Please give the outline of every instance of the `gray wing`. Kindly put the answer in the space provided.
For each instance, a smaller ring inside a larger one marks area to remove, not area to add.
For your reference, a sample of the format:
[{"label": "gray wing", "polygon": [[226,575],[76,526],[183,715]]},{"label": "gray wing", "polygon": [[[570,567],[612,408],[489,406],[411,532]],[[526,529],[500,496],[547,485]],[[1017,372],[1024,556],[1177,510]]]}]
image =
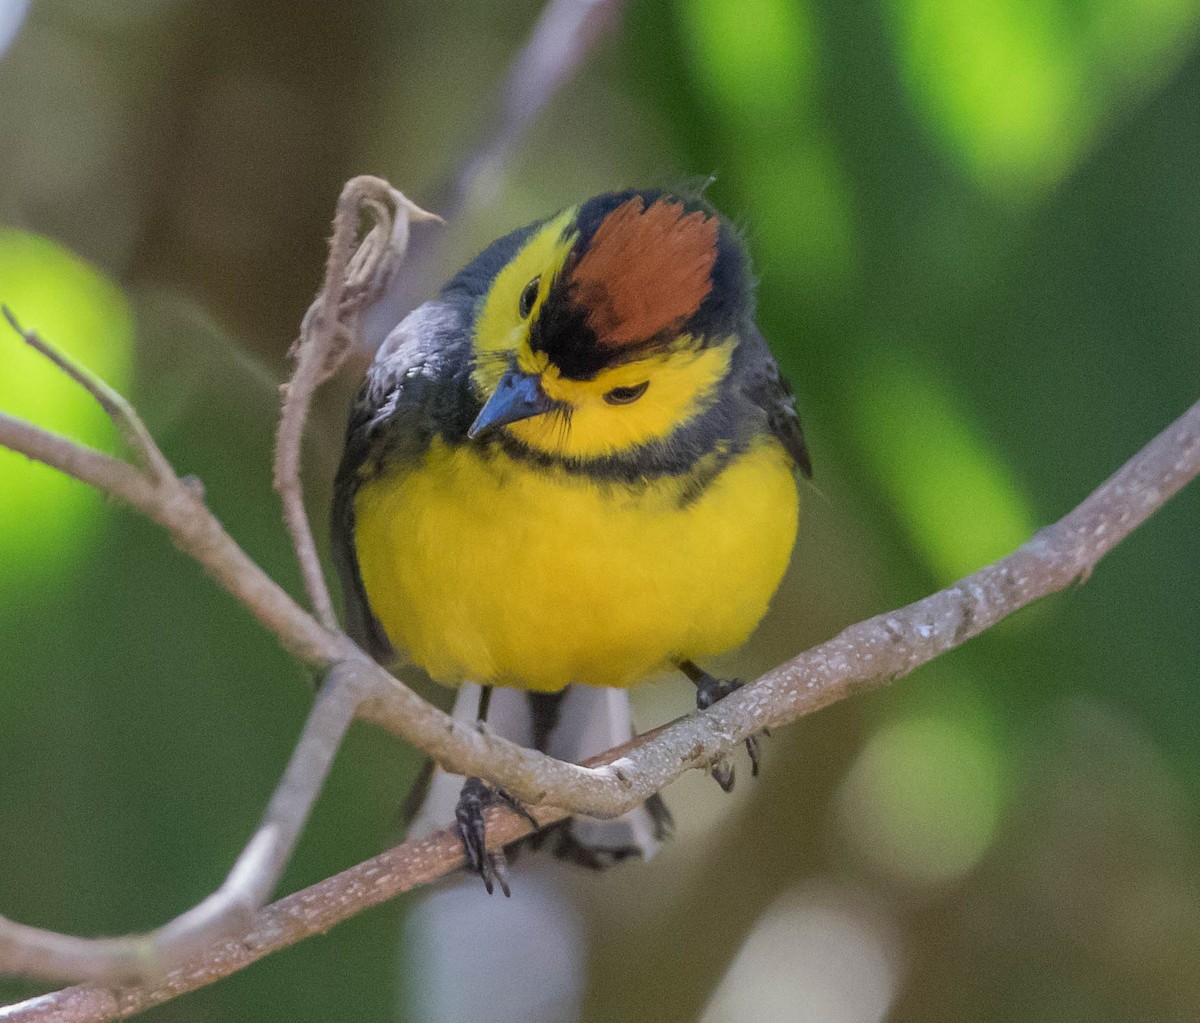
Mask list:
[{"label": "gray wing", "polygon": [[755,328],[744,332],[742,344],[747,350],[745,394],[766,414],[768,427],[788,452],[795,464],[806,478],[812,478],[812,466],[791,387],[780,372],[778,366],[765,341]]},{"label": "gray wing", "polygon": [[395,658],[395,653],[380,623],[370,609],[360,573],[355,546],[355,498],[362,483],[380,472],[385,462],[419,457],[443,424],[448,404],[438,396],[456,383],[454,364],[463,362],[461,354],[465,341],[462,310],[435,300],[416,308],[387,336],[368,371],[350,413],[343,456],[335,479],[331,526],[332,555],[342,585],[346,632],[372,656],[385,664]]}]

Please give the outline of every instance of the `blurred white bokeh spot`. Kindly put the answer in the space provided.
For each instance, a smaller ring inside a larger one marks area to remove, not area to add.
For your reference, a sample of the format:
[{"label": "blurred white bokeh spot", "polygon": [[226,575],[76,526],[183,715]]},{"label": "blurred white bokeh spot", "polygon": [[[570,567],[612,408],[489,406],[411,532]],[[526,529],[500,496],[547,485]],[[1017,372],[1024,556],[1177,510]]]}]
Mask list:
[{"label": "blurred white bokeh spot", "polygon": [[913,716],[891,721],[879,728],[865,746],[842,783],[837,802],[841,824],[857,854],[876,870],[921,887],[953,883],[972,869],[986,853],[994,838],[1003,799],[1003,763],[996,741],[974,722],[949,716]]},{"label": "blurred white bokeh spot", "polygon": [[571,1023],[579,1018],[584,982],[586,940],[582,922],[558,871],[527,869],[521,863],[513,870],[512,897],[488,896],[478,877],[464,878],[423,898],[405,917],[402,944],[404,989],[408,999],[400,1018],[453,1023]]},{"label": "blurred white bokeh spot", "polygon": [[0,0],[0,54],[4,53],[15,38],[29,8],[29,0]]},{"label": "blurred white bokeh spot", "polygon": [[893,924],[884,912],[857,891],[820,885],[792,891],[775,902],[757,921],[702,1016],[701,1023],[742,1023],[747,1020],[784,1021],[791,1023],[881,1023],[895,999],[901,979],[901,958]]}]

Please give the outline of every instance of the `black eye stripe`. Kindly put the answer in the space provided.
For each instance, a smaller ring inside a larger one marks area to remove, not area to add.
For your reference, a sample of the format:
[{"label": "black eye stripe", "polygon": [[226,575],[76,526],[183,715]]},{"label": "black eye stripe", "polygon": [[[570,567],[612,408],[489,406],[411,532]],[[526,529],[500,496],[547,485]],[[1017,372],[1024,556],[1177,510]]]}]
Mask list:
[{"label": "black eye stripe", "polygon": [[519,298],[519,314],[521,318],[525,318],[529,316],[537,297],[540,279],[540,275],[531,280],[523,289]]},{"label": "black eye stripe", "polygon": [[619,405],[630,404],[642,396],[647,390],[649,381],[644,381],[640,384],[624,387],[617,387],[612,389],[604,394],[604,400],[611,405]]}]

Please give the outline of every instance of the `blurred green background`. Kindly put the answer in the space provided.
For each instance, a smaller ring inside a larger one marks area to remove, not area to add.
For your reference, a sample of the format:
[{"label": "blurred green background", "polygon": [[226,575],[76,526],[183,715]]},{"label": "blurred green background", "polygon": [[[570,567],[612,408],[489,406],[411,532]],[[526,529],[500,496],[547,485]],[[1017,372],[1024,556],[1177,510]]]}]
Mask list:
[{"label": "blurred green background", "polygon": [[[880,3],[683,0],[631,3],[515,149],[493,191],[447,231],[442,275],[497,234],[603,189],[717,177],[707,194],[744,227],[757,260],[761,324],[796,387],[816,465],[793,570],[759,636],[725,667],[748,676],[866,616],[914,599],[1001,554],[1072,506],[1200,395],[1200,5],[1184,0],[890,0]],[[763,776],[728,799],[698,774],[667,790],[680,833],[655,861],[594,876],[529,863],[519,882],[552,876],[577,942],[574,980],[547,1020],[1187,1020],[1200,1002],[1200,493],[1191,486],[1105,561],[1090,581],[1015,619],[889,690],[838,706],[771,738]],[[538,3],[45,0],[0,6],[0,301],[132,395],[175,466],[204,480],[211,506],[250,553],[297,593],[298,580],[269,481],[270,442],[285,352],[321,276],[330,212],[346,177],[376,172],[428,205],[487,130],[499,86],[543,7]],[[150,524],[14,456],[0,456],[0,914],[86,934],[152,927],[213,890],[248,836],[282,768],[310,700],[310,678]],[[433,966],[412,951],[417,895],[377,909],[225,981],[146,1014],[149,1021],[425,1019]],[[392,844],[416,756],[365,726],[353,732],[284,882],[286,891],[312,882]],[[92,409],[0,330],[0,407],[111,448],[114,440]],[[352,378],[323,393],[308,436],[307,487],[321,534]],[[692,696],[682,681],[640,695],[644,726],[684,713]],[[484,997],[504,978],[484,959],[470,976]],[[0,1002],[42,989],[0,980]],[[495,906],[480,895],[468,913],[484,922]]]}]

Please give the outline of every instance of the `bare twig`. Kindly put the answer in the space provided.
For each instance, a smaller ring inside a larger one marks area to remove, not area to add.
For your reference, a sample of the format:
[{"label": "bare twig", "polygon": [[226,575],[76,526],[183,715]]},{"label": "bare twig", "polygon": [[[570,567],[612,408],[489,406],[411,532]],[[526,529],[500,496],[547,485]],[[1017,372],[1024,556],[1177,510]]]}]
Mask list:
[{"label": "bare twig", "polygon": [[[397,847],[271,905],[258,913],[252,928],[213,947],[193,962],[170,972],[158,984],[120,988],[81,984],[0,1009],[0,1023],[94,1023],[125,1018],[225,977],[278,950],[325,931],[345,919],[408,890],[434,880],[464,863],[462,844],[454,831],[446,830]],[[514,814],[489,811],[488,836],[502,842],[515,840],[530,826]]]},{"label": "bare twig", "polygon": [[[292,537],[307,592],[319,622],[331,631],[339,628],[304,505],[299,475],[304,425],[315,388],[335,374],[361,330],[363,308],[373,301],[407,249],[410,220],[439,220],[425,212],[382,179],[362,175],[346,182],[337,205],[323,289],[304,317],[299,338],[290,351],[297,363],[291,380],[282,388],[284,396],[277,436],[273,483],[282,498],[285,522]],[[355,246],[360,217],[365,211],[375,222],[362,244]]]},{"label": "bare twig", "polygon": [[[432,882],[466,865],[464,851],[456,829],[448,828],[402,844],[262,909],[244,931],[221,941],[193,961],[173,969],[156,983],[113,988],[95,984],[82,984],[0,1008],[0,1023],[96,1023],[125,1018],[221,979],[270,954],[326,931],[354,915],[413,889]],[[501,848],[527,835],[533,828],[523,816],[502,805],[485,810],[488,847]],[[657,732],[650,732],[586,762],[595,767],[650,739]],[[564,810],[544,807],[532,811],[540,827],[546,827],[568,816]]]},{"label": "bare twig", "polygon": [[33,332],[24,330],[13,312],[6,306],[0,306],[0,310],[8,322],[27,344],[50,361],[65,374],[87,391],[118,428],[126,442],[151,478],[156,480],[173,473],[165,457],[142,422],[126,399],[102,380],[83,367],[69,360]]},{"label": "bare twig", "polygon": [[238,546],[204,504],[196,488],[190,487],[173,474],[155,483],[125,463],[0,412],[0,445],[34,458],[130,504],[168,530],[175,544],[191,556],[253,613],[294,654],[322,671],[339,662],[368,695],[360,713],[428,752],[453,773],[506,777],[512,794],[534,804],[548,793],[561,794],[567,807],[581,795],[610,785],[609,801],[619,799],[623,785],[608,771],[590,770],[558,761],[455,721],[388,674],[341,633],[330,632],[307,613]]},{"label": "bare twig", "polygon": [[0,964],[5,972],[52,980],[88,979],[105,985],[161,975],[203,952],[221,938],[247,930],[279,880],[361,698],[359,690],[338,677],[336,668],[316,701],[283,778],[270,801],[259,826],[220,888],[206,899],[157,930],[145,934],[108,938],[81,938],[23,925],[0,916]]},{"label": "bare twig", "polygon": [[291,653],[318,668],[326,668],[341,656],[337,638],[322,628],[236,544],[202,502],[197,489],[173,475],[155,482],[124,462],[0,412],[0,445],[43,463],[127,503],[167,530],[176,546],[194,559],[253,614]]},{"label": "bare twig", "polygon": [[[365,692],[350,672],[335,667],[313,708],[284,777],[267,808],[262,823],[219,890],[198,905],[152,933],[117,938],[85,939],[27,926],[0,917],[0,969],[50,979],[91,979],[108,982],[161,973],[240,927],[265,903],[283,870],[345,732]],[[177,542],[247,601],[259,606],[259,618],[275,627],[301,611],[241,552],[203,505],[198,489],[179,479],[130,405],[121,397],[32,332],[21,331],[14,316],[5,309],[6,316],[24,340],[86,389],[128,438],[143,464],[143,470],[0,413],[0,441],[129,501],[172,530]],[[309,651],[317,662],[333,660],[323,651]],[[304,628],[311,632],[316,624],[308,619]]]},{"label": "bare twig", "polygon": [[[832,640],[789,661],[703,713],[681,720],[588,762],[591,767],[618,762],[631,780],[630,799],[637,802],[656,784],[704,761],[704,754],[687,748],[692,741],[727,752],[758,727],[788,723],[852,694],[879,687],[959,645],[1030,602],[1086,576],[1107,552],[1200,472],[1200,407],[1199,403],[1157,437],[1072,512],[1008,556],[946,589],[891,613],[851,626]],[[462,867],[464,854],[457,834],[448,829],[398,847],[261,910],[246,933],[214,947],[194,963],[171,972],[160,985],[112,990],[83,984],[0,1010],[1,1023],[94,1023],[126,1017],[234,972],[263,956],[328,928],[364,909]],[[503,845],[524,835],[530,826],[509,809],[493,808],[488,821],[489,845]],[[562,809],[542,808],[535,812],[543,827],[567,814]]]},{"label": "bare twig", "polygon": [[601,38],[616,25],[622,4],[616,0],[550,0],[543,9],[527,41],[510,66],[497,115],[485,142],[473,153],[455,178],[446,211],[447,219],[457,218],[472,202],[489,200],[510,154],[558,90],[568,81]]}]

